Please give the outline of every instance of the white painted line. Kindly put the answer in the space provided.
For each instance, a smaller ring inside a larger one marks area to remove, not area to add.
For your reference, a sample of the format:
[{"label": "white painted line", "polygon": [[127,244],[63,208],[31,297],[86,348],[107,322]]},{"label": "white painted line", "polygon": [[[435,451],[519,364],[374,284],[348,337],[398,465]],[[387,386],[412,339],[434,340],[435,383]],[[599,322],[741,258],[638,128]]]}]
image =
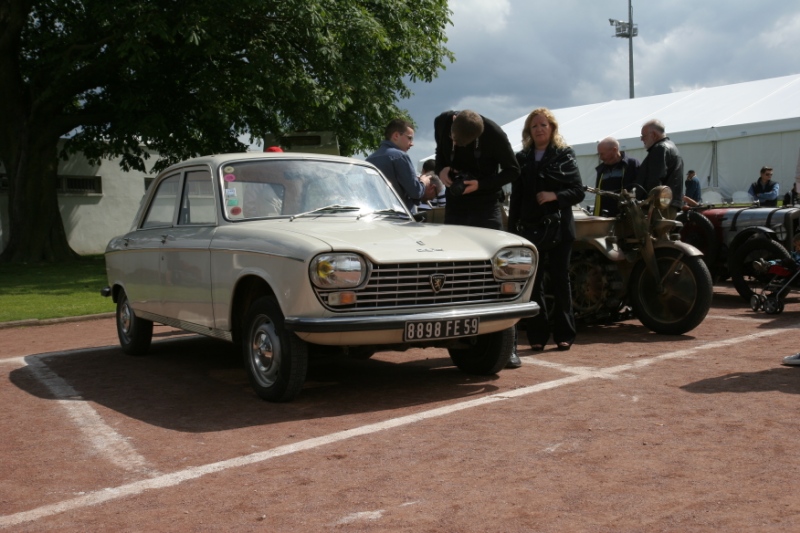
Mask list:
[{"label": "white painted line", "polygon": [[127,471],[152,476],[160,474],[148,467],[146,460],[142,457],[126,439],[107,424],[99,414],[64,380],[56,374],[38,357],[27,357],[28,367],[41,383],[45,385],[56,399],[58,404],[64,409],[69,417],[91,444],[92,448],[101,456],[113,464]]},{"label": "white painted line", "polygon": [[[200,466],[188,468],[180,471],[103,490],[27,511],[0,517],[0,527],[15,525],[125,497],[138,495],[146,491],[167,488],[208,475],[265,461],[278,457],[312,449],[360,436],[364,436],[465,410],[560,387],[566,385],[597,378],[597,372],[593,371],[469,400],[446,406],[330,434],[252,454]],[[604,376],[641,368],[666,360],[688,357],[703,350],[719,348],[784,333],[786,328],[780,328],[716,342],[664,354],[622,365],[597,370]]]}]

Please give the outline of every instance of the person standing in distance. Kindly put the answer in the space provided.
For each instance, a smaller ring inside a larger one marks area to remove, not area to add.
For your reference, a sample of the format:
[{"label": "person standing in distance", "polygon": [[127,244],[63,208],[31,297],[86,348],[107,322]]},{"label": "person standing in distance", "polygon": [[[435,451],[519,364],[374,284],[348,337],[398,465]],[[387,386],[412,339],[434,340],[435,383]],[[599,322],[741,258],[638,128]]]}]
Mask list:
[{"label": "person standing in distance", "polygon": [[759,201],[761,207],[776,207],[779,194],[779,182],[772,182],[773,170],[770,166],[763,166],[760,171],[759,179],[754,182],[749,188],[748,193],[754,201]]},{"label": "person standing in distance", "polygon": [[420,202],[434,197],[436,193],[434,185],[424,183],[418,179],[415,168],[407,152],[413,146],[414,130],[411,123],[402,119],[394,119],[386,126],[384,134],[385,138],[378,149],[366,158],[366,161],[376,166],[388,179],[411,213],[417,213],[416,205]]},{"label": "person standing in distance", "polygon": [[[625,152],[620,150],[619,142],[614,137],[607,137],[599,142],[597,147],[598,157],[602,163],[595,168],[597,175],[596,188],[608,191],[619,192],[623,189],[631,191],[635,183],[640,162],[632,157],[626,157]],[[615,217],[619,211],[618,202],[613,198],[603,197],[598,195],[595,199],[594,215],[600,216]]]},{"label": "person standing in distance", "polygon": [[[506,134],[495,122],[471,110],[446,111],[435,118],[434,123],[436,146],[435,171],[447,188],[444,223],[503,230],[503,203],[505,196],[502,186],[513,182],[519,177],[520,168]],[[507,368],[519,368],[522,364],[517,354],[516,333],[512,353]]]},{"label": "person standing in distance", "polygon": [[641,139],[648,153],[642,162],[638,172],[637,183],[643,190],[637,192],[640,198],[645,197],[655,187],[659,185],[669,186],[672,191],[673,198],[665,216],[670,219],[674,219],[681,210],[683,205],[683,161],[675,144],[666,136],[664,124],[659,119],[651,119],[641,127]]},{"label": "person standing in distance", "polygon": [[700,181],[696,176],[696,172],[693,170],[688,170],[685,182],[685,188],[684,203],[690,206],[697,206],[702,202]]}]

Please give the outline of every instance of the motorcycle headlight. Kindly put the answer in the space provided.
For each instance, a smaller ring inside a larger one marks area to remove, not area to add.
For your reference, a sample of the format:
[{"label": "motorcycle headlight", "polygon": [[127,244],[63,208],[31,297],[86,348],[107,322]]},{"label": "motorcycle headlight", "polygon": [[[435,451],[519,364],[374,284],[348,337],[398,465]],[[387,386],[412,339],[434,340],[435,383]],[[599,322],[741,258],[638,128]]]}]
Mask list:
[{"label": "motorcycle headlight", "polygon": [[323,289],[340,288],[353,288],[359,286],[365,278],[367,271],[365,260],[357,254],[347,253],[330,253],[317,256],[312,260],[309,269],[311,281],[318,287]]},{"label": "motorcycle headlight", "polygon": [[493,259],[493,270],[494,276],[498,279],[526,279],[530,277],[533,272],[533,253],[530,249],[523,247],[514,247],[512,248],[506,248],[498,252]]},{"label": "motorcycle headlight", "polygon": [[667,209],[672,201],[673,198],[672,191],[669,187],[665,186],[659,186],[654,188],[651,192],[651,196],[655,203],[656,208],[663,210]]}]

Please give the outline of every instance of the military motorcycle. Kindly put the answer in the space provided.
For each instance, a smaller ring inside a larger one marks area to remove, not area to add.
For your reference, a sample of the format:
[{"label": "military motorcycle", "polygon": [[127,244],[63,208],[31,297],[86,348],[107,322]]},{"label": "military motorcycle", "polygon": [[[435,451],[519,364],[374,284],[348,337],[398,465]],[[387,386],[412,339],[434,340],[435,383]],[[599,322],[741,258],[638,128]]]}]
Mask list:
[{"label": "military motorcycle", "polygon": [[713,292],[711,275],[698,249],[679,240],[680,222],[663,217],[672,199],[671,188],[658,185],[642,200],[637,200],[634,194],[628,191],[612,192],[585,186],[587,192],[618,199],[619,213],[616,217],[591,216],[583,212],[575,214],[576,238],[573,247],[570,269],[574,311],[577,320],[585,322],[611,322],[634,317],[652,331],[663,334],[682,334],[698,326],[709,312]]}]

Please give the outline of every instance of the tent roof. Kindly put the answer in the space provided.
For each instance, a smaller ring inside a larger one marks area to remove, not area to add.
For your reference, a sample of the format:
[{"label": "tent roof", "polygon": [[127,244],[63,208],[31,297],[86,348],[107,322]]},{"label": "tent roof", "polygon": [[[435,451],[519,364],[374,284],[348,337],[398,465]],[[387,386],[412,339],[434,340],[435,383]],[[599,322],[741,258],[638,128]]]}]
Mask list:
[{"label": "tent roof", "polygon": [[[703,88],[660,95],[552,110],[559,122],[561,133],[578,155],[595,154],[597,141],[609,136],[617,138],[624,149],[641,148],[640,133],[642,124],[655,117],[665,123],[668,136],[678,144],[714,141],[739,137],[800,130],[800,74],[795,75],[709,88]],[[502,126],[516,151],[521,149],[521,132],[527,115]]]}]

